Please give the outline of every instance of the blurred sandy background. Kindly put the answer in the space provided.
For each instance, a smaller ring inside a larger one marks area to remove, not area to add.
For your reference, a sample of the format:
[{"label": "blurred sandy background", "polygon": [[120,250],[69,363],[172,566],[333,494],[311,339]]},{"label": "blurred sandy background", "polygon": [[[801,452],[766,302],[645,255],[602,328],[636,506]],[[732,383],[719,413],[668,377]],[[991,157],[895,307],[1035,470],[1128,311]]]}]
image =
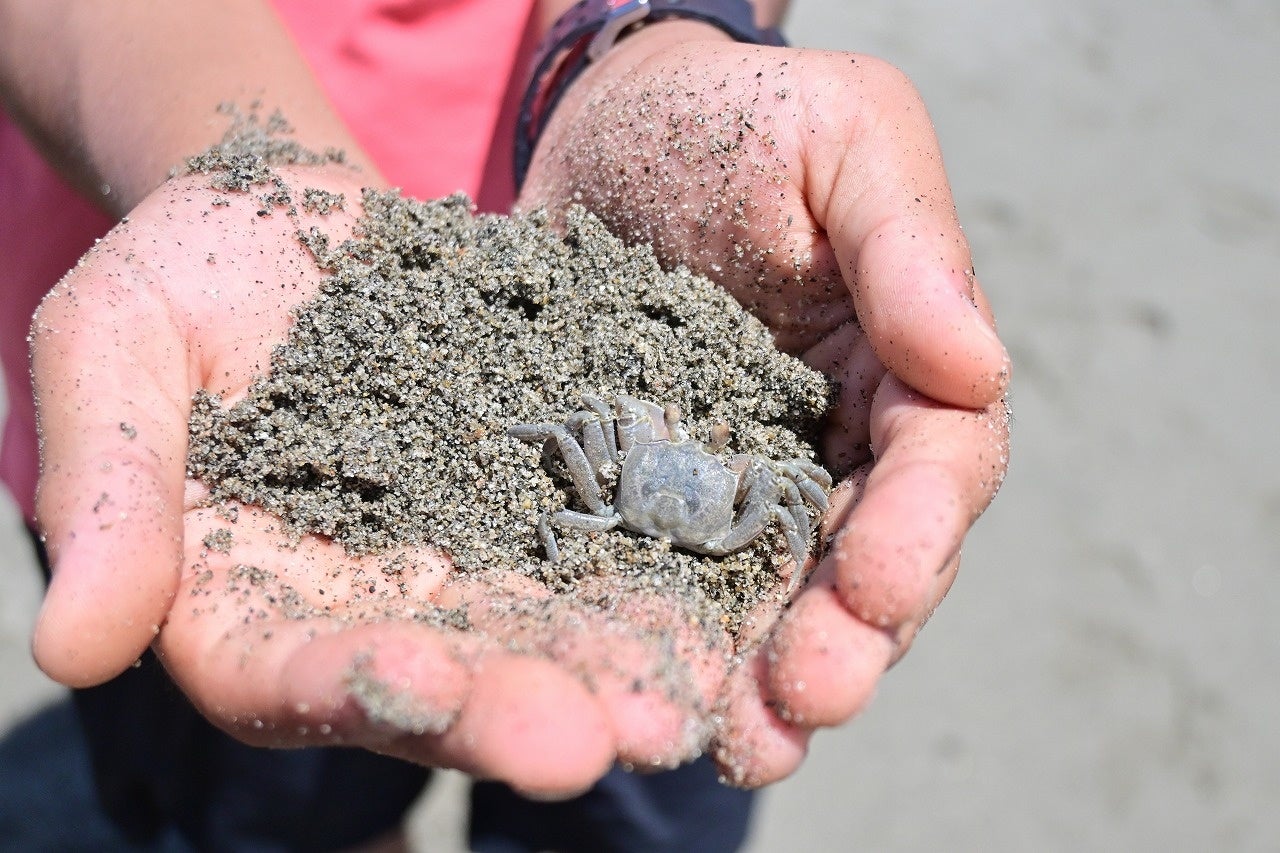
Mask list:
[{"label": "blurred sandy background", "polygon": [[[795,44],[857,50],[889,58],[914,78],[934,116],[980,277],[991,296],[1015,361],[1013,467],[1004,490],[972,536],[958,584],[908,658],[886,677],[873,707],[851,726],[819,735],[801,772],[766,792],[750,851],[943,850],[1274,850],[1280,838],[1280,631],[1273,625],[1280,603],[1280,247],[1280,4],[1266,0],[1160,4],[1159,11],[1117,2],[978,1],[961,6],[920,0],[797,0],[788,33]],[[6,503],[0,524],[0,725],[7,727],[60,694],[29,664],[25,641],[40,593],[17,520]],[[457,797],[464,781],[449,773],[414,820],[424,850],[458,850]]]}]

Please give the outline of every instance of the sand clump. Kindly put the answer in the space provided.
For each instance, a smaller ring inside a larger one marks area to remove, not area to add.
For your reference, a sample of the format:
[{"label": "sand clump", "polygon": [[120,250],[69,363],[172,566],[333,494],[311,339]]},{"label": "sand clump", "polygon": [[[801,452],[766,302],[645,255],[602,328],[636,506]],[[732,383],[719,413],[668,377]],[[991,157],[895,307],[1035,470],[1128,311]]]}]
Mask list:
[{"label": "sand clump", "polygon": [[[408,546],[438,546],[461,571],[513,570],[570,596],[584,576],[609,576],[620,583],[678,595],[709,622],[735,630],[746,612],[778,589],[778,567],[788,559],[785,541],[773,525],[747,549],[720,559],[694,554],[628,531],[560,533],[561,561],[545,561],[534,528],[541,515],[565,507],[582,509],[556,456],[506,436],[508,426],[524,422],[561,421],[579,408],[582,393],[609,399],[620,393],[680,406],[692,435],[705,440],[713,424],[724,421],[734,429],[727,452],[814,459],[816,435],[833,396],[827,379],[775,348],[768,330],[715,284],[682,268],[662,270],[648,246],[626,246],[583,209],[568,211],[563,235],[541,213],[512,217],[474,214],[465,195],[424,203],[392,193],[366,191],[356,234],[336,245],[317,229],[301,236],[327,274],[315,298],[299,307],[287,341],[273,353],[270,370],[230,409],[203,391],[196,396],[190,421],[189,474],[210,486],[212,500],[257,504],[282,518],[288,531],[330,536],[353,554],[378,554]],[[263,204],[339,204],[343,201],[307,189],[295,194],[268,170],[222,152],[198,161],[226,191],[242,190],[238,176],[268,188]]]}]

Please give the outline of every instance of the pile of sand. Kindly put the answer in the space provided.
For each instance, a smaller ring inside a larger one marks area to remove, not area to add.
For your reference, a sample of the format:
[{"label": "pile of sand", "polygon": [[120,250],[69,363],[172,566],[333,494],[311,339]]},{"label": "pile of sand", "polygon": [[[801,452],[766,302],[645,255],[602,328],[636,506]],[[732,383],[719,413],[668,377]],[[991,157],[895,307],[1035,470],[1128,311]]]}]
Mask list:
[{"label": "pile of sand", "polygon": [[[627,247],[582,209],[569,212],[565,235],[555,233],[541,214],[519,217],[475,216],[463,195],[425,204],[390,193],[367,192],[356,236],[335,246],[317,231],[302,236],[328,274],[315,298],[299,308],[289,338],[273,355],[270,371],[230,410],[206,394],[197,395],[190,423],[189,473],[212,487],[212,499],[255,503],[280,516],[291,530],[329,535],[352,553],[369,554],[411,545],[437,545],[463,570],[514,569],[568,595],[583,573],[608,573],[684,595],[716,622],[735,629],[745,611],[776,590],[777,567],[787,559],[785,540],[773,526],[747,549],[720,559],[694,554],[622,529],[601,533],[562,531],[560,562],[545,561],[534,527],[542,514],[567,506],[583,510],[555,455],[506,436],[507,427],[522,422],[561,422],[581,406],[582,393],[609,399],[622,393],[682,408],[687,428],[700,440],[720,420],[733,427],[728,453],[814,458],[814,440],[832,395],[827,379],[774,347],[767,329],[712,282],[682,269],[663,271],[648,247]],[[233,168],[270,191],[265,204],[316,203],[316,191],[293,192],[268,170],[246,168],[224,151],[198,162],[226,192],[245,189],[226,182]]]}]

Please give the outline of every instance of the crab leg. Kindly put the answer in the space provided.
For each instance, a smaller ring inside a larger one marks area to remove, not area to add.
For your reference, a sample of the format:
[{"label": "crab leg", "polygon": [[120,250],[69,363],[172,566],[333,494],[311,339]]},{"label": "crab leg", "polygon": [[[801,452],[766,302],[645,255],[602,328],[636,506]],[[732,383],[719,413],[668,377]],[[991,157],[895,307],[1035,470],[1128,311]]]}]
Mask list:
[{"label": "crab leg", "polygon": [[780,464],[785,468],[796,468],[809,478],[816,481],[825,489],[830,489],[833,483],[830,473],[814,462],[801,458],[796,458]]},{"label": "crab leg", "polygon": [[553,424],[523,424],[510,427],[507,431],[508,436],[533,443],[554,439],[562,455],[575,488],[582,500],[592,512],[602,515],[612,515],[612,508],[607,509],[602,499],[599,483],[584,450],[564,426]]},{"label": "crab leg", "polygon": [[604,485],[607,481],[612,462],[606,445],[605,432],[598,416],[588,411],[578,411],[567,420],[566,427],[571,431],[576,430],[581,433],[583,450],[599,484]]},{"label": "crab leg", "polygon": [[[602,427],[602,433],[605,441],[605,445],[610,461],[617,463],[619,459],[615,430],[613,426],[613,413],[609,406],[602,400],[596,397],[584,394],[581,398],[582,402],[586,406],[598,416]],[[606,429],[603,424],[610,424]]]},{"label": "crab leg", "polygon": [[537,525],[537,533],[544,550],[545,557],[550,562],[558,562],[560,557],[558,545],[547,514],[543,514],[539,519]]},{"label": "crab leg", "polygon": [[610,530],[618,526],[621,520],[617,515],[605,516],[594,515],[571,510],[561,510],[551,515],[551,522],[562,527],[586,531],[597,532]]},{"label": "crab leg", "polygon": [[787,510],[780,506],[774,505],[772,509],[773,515],[778,521],[783,530],[796,565],[794,570],[792,590],[794,589],[795,577],[801,573],[808,558],[808,546],[806,538],[802,538],[794,518]]},{"label": "crab leg", "polygon": [[794,561],[790,574],[784,598],[790,599],[795,592],[805,575],[805,566],[808,560],[807,537],[803,539],[795,528],[792,516],[780,507],[774,506],[774,512],[775,516],[784,530]]},{"label": "crab leg", "polygon": [[568,510],[563,510],[555,513],[541,515],[537,525],[537,533],[547,560],[551,562],[559,562],[560,552],[552,525],[589,531],[604,531],[612,529],[618,525],[621,520],[616,516],[599,516]]},{"label": "crab leg", "polygon": [[779,470],[796,486],[810,504],[820,511],[825,512],[829,505],[827,491],[831,483],[831,478],[826,472],[817,466],[802,460],[793,460],[785,463],[778,463]]},{"label": "crab leg", "polygon": [[780,483],[784,493],[784,507],[794,521],[797,534],[803,542],[808,542],[811,531],[809,515],[802,502],[800,490],[795,483],[787,479],[781,479]]}]

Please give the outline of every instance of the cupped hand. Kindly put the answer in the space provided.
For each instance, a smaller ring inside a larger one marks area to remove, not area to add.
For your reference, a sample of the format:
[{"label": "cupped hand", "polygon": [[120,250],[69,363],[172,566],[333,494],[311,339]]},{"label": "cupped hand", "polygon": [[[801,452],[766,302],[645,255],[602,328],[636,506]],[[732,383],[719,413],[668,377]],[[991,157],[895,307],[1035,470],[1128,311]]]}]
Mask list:
[{"label": "cupped hand", "polygon": [[1010,371],[959,225],[932,126],[917,93],[900,71],[861,55],[739,45],[711,27],[684,20],[646,26],[624,40],[573,84],[554,112],[539,143],[520,201],[521,208],[582,203],[624,238],[652,243],[664,264],[681,263],[718,281],[771,327],[779,344],[838,381],[841,391],[824,440],[824,461],[846,476],[825,522],[830,547],[804,590],[727,684],[718,748],[723,765],[740,784],[760,785],[787,775],[799,765],[814,727],[839,724],[864,707],[884,669],[901,656],[955,578],[963,537],[999,487],[1007,465],[1007,418],[1002,401]]},{"label": "cupped hand", "polygon": [[262,202],[263,189],[232,193],[210,190],[206,175],[172,179],[145,199],[45,300],[33,325],[33,368],[43,444],[38,510],[54,573],[32,644],[39,664],[56,680],[75,687],[111,679],[151,645],[177,683],[209,720],[248,742],[274,746],[345,744],[500,779],[534,795],[559,796],[585,789],[616,761],[664,767],[688,759],[707,742],[705,721],[725,679],[726,638],[698,636],[672,602],[629,597],[630,621],[606,620],[589,607],[554,597],[516,574],[454,574],[445,558],[426,549],[358,559],[318,536],[291,542],[276,518],[247,505],[232,512],[203,505],[204,489],[184,476],[192,393],[205,388],[232,404],[268,368],[271,351],[287,334],[291,309],[315,292],[322,273],[295,235],[314,226],[337,239],[350,232],[360,207],[360,176],[340,167],[281,169],[297,203],[305,186],[344,194],[345,206],[327,215]]}]

